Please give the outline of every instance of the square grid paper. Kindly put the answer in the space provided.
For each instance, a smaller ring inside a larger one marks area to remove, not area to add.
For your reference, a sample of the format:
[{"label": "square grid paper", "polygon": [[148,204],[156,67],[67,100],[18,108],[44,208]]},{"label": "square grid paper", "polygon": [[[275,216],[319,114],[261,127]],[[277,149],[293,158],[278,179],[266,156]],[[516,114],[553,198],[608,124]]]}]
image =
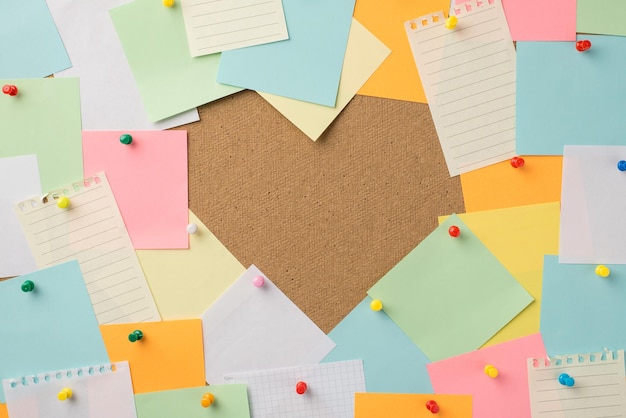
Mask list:
[{"label": "square grid paper", "polygon": [[[354,392],[365,392],[363,365],[361,360],[346,361],[293,367],[227,375],[224,378],[225,383],[244,383],[248,385],[248,394],[253,418],[314,418],[321,417],[352,418],[354,409]],[[302,395],[297,395],[295,388],[298,381],[304,381],[307,385],[307,391]]]}]

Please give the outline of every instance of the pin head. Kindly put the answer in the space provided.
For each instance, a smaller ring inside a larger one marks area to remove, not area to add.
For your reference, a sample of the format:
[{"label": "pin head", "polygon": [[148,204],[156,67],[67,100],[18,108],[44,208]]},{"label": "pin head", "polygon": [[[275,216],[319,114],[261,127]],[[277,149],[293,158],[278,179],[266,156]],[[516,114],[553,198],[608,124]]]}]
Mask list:
[{"label": "pin head", "polygon": [[458,20],[458,18],[457,17],[453,15],[448,18],[445,23],[445,27],[448,29],[453,29],[457,26]]},{"label": "pin head", "polygon": [[123,144],[128,145],[132,143],[132,136],[129,134],[122,134],[120,137],[120,142]]},{"label": "pin head", "polygon": [[512,167],[515,168],[519,168],[523,167],[525,162],[523,158],[521,157],[516,156],[512,158],[510,162]]},{"label": "pin head", "polygon": [[264,277],[260,275],[253,278],[252,282],[255,287],[261,287],[264,285],[265,279]]},{"label": "pin head", "polygon": [[213,403],[214,403],[215,399],[214,395],[211,393],[205,393],[202,397],[201,401],[201,405],[206,408],[210,407]]},{"label": "pin head", "polygon": [[596,275],[597,275],[604,278],[608,277],[610,274],[610,270],[607,266],[603,265],[598,265],[595,270]]},{"label": "pin head", "polygon": [[175,0],[163,0],[162,2],[164,6],[170,8],[174,6],[175,2]]},{"label": "pin head", "polygon": [[489,365],[486,365],[484,369],[484,373],[488,376],[492,378],[496,378],[499,374],[499,372],[497,368],[492,365],[488,364]]},{"label": "pin head", "polygon": [[451,225],[448,231],[450,236],[454,238],[456,238],[460,236],[460,230],[458,226],[454,225]]},{"label": "pin head", "polygon": [[581,40],[576,42],[576,47],[577,51],[582,52],[589,50],[591,47],[591,42],[588,40]]},{"label": "pin head", "polygon": [[382,302],[380,300],[376,299],[374,299],[370,304],[370,308],[374,311],[378,311],[382,310],[383,306]]},{"label": "pin head", "polygon": [[14,85],[3,85],[2,90],[3,93],[10,96],[15,96],[18,94],[18,90],[16,86]]},{"label": "pin head", "polygon": [[21,286],[21,290],[24,292],[31,292],[33,291],[35,287],[34,282],[30,280],[25,280]]},{"label": "pin head", "polygon": [[625,160],[621,160],[617,163],[617,167],[619,171],[626,171],[626,162]]},{"label": "pin head", "polygon": [[135,343],[133,342],[139,341],[143,339],[143,334],[141,330],[134,330],[128,337],[129,341]]},{"label": "pin head", "polygon": [[186,230],[188,234],[193,234],[197,233],[198,229],[198,226],[195,224],[193,223],[191,223],[187,225]]},{"label": "pin head", "polygon": [[426,407],[431,413],[436,414],[438,413],[440,409],[436,401],[432,400],[430,400],[426,402]]},{"label": "pin head", "polygon": [[300,395],[302,395],[306,392],[307,388],[307,384],[305,382],[299,381],[296,385],[296,393]]},{"label": "pin head", "polygon": [[559,383],[565,386],[571,387],[574,386],[575,382],[575,380],[567,374],[565,373],[563,373],[559,375],[558,379]]},{"label": "pin head", "polygon": [[57,396],[59,401],[64,401],[71,398],[72,396],[72,390],[69,388],[63,388],[58,394]]},{"label": "pin head", "polygon": [[63,209],[68,208],[70,204],[70,199],[65,196],[61,196],[57,201],[57,205],[58,207]]}]

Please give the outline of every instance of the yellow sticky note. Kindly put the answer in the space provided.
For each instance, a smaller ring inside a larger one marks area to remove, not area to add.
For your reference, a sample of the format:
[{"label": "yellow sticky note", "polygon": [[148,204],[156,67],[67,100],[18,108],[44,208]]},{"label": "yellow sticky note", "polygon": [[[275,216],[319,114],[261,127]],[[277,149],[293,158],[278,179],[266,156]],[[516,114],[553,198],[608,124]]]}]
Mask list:
[{"label": "yellow sticky note", "polygon": [[525,163],[523,167],[515,168],[511,166],[510,161],[506,161],[466,173],[460,176],[466,211],[470,212],[559,201],[561,196],[562,156],[524,156]]},{"label": "yellow sticky note", "polygon": [[435,0],[416,2],[412,2],[404,0],[357,0],[353,16],[387,46],[393,51],[357,93],[357,94],[379,97],[426,103],[426,98],[405,31],[404,22],[431,13],[449,10],[450,0]]},{"label": "yellow sticky note", "polygon": [[[422,394],[401,394],[379,393],[355,393],[355,401],[354,418],[379,418],[418,417],[457,418],[472,418],[472,397],[469,395],[444,395]],[[426,406],[429,401],[435,401],[439,411],[435,414],[430,410]]]},{"label": "yellow sticky note", "polygon": [[[101,325],[100,329],[111,361],[129,361],[134,393],[142,393],[175,389],[205,385],[204,368],[204,358],[201,319],[196,319],[185,320],[108,325]],[[129,335],[135,331],[141,331],[142,338],[134,342],[129,341]]]},{"label": "yellow sticky note", "polygon": [[136,252],[161,316],[163,320],[198,318],[246,269],[193,213],[189,210],[189,222],[194,224],[199,228],[196,233],[189,236],[189,250],[137,250]]},{"label": "yellow sticky note", "polygon": [[[542,282],[543,260],[545,254],[557,254],[559,245],[560,203],[556,202],[468,213],[458,215],[493,254],[534,298],[533,302],[517,316],[483,345],[483,347],[500,343],[531,334],[539,332]],[[439,217],[441,223],[448,217]]]}]

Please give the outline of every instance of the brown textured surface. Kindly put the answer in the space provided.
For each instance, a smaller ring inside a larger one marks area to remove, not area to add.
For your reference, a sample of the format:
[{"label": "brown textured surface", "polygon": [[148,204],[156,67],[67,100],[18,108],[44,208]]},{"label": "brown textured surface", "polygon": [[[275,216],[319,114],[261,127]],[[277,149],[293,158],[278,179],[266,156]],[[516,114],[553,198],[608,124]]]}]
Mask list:
[{"label": "brown textured surface", "polygon": [[266,274],[324,331],[328,332],[366,296],[367,289],[372,285],[437,226],[437,215],[463,211],[463,200],[459,178],[449,177],[427,105],[357,95],[319,140],[314,143],[255,93],[245,91],[200,108],[201,122],[185,126],[189,133],[189,164],[190,208],[245,266],[255,264]]}]

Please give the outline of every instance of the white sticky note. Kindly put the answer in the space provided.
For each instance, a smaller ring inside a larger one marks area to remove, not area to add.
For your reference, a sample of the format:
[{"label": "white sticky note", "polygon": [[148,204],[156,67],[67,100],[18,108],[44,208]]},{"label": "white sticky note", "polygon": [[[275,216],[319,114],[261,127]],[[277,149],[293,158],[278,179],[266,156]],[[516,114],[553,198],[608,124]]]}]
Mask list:
[{"label": "white sticky note", "polygon": [[[221,383],[225,374],[229,373],[291,366],[320,362],[335,346],[331,339],[327,336],[283,293],[257,268],[257,267],[253,265],[230,286],[219,299],[202,314],[206,378],[208,384]],[[253,283],[253,279],[258,276],[264,277],[264,286],[256,287]]]}]

